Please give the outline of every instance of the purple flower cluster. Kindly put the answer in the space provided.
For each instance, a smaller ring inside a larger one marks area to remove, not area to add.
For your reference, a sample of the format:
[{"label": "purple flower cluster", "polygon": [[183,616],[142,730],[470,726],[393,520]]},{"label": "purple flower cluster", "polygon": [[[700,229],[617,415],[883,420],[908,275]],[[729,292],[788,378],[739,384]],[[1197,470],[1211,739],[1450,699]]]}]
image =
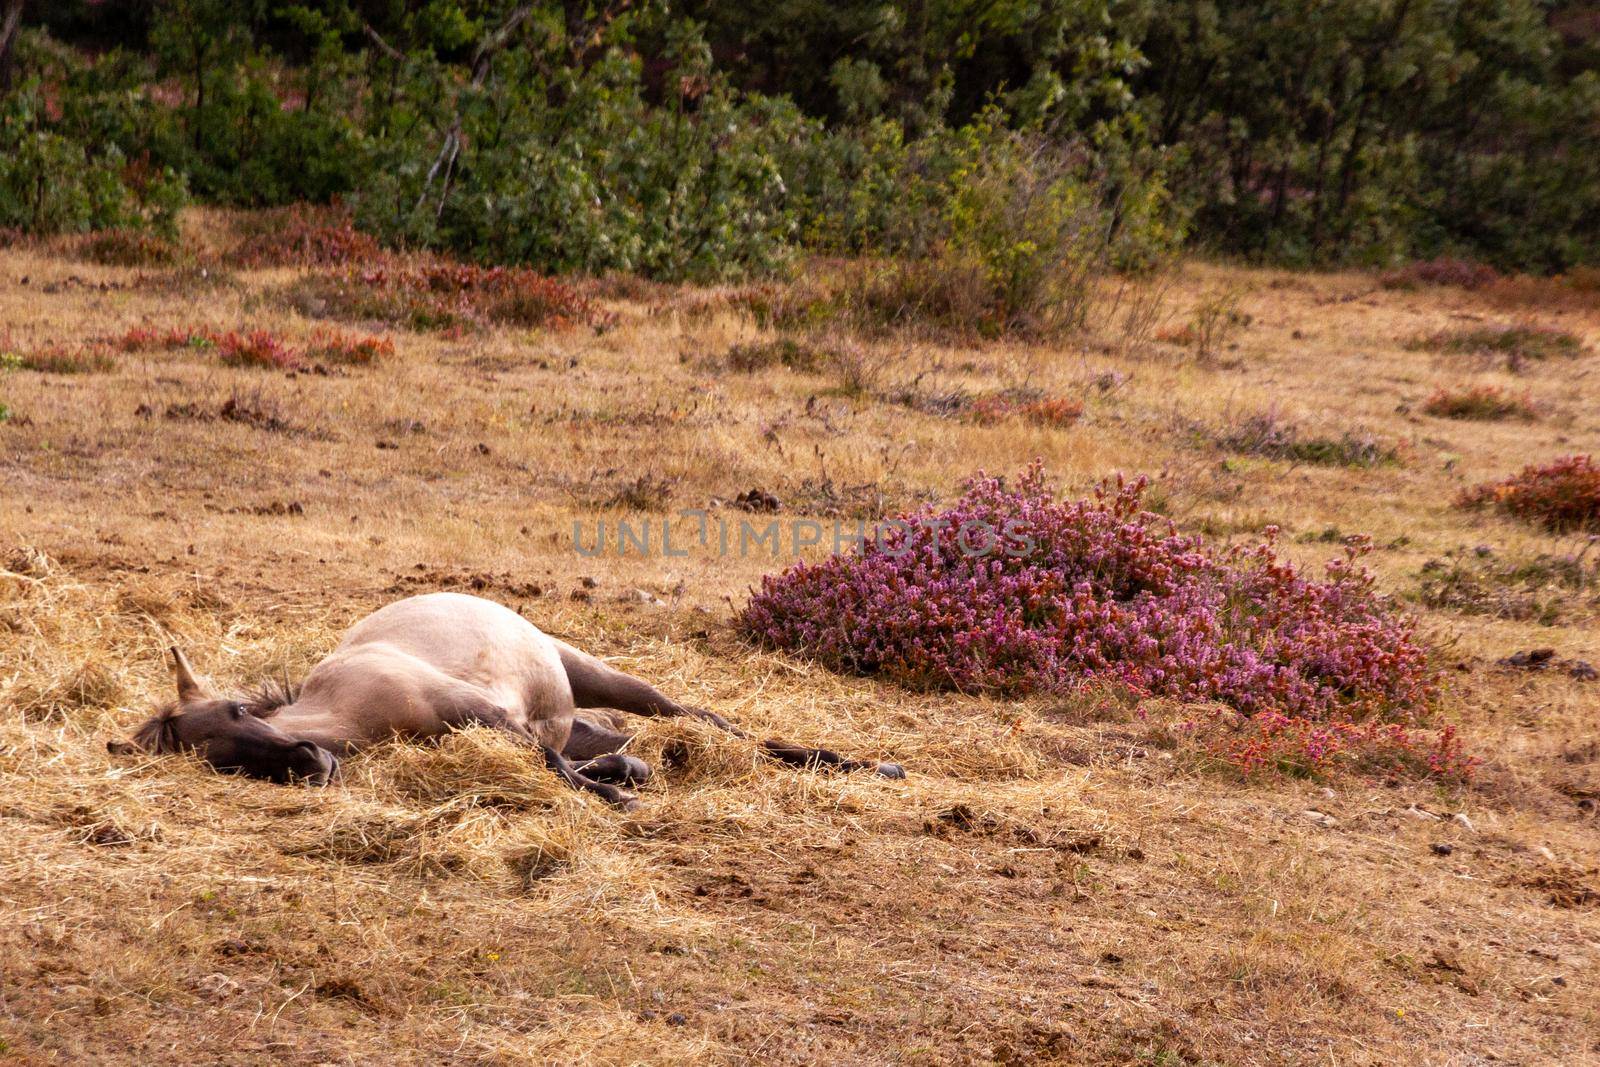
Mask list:
[{"label": "purple flower cluster", "polygon": [[[1002,694],[1061,693],[1112,680],[1142,694],[1225,704],[1251,717],[1268,714],[1297,720],[1413,724],[1425,717],[1437,685],[1411,621],[1374,592],[1372,577],[1355,563],[1359,547],[1312,579],[1276,555],[1273,529],[1261,545],[1217,551],[1140,507],[1145,480],[1103,485],[1089,500],[1056,501],[1037,462],[1014,485],[979,474],[951,509],[907,516],[884,541],[766,577],[738,621],[747,633],[770,646],[807,654],[836,670],[882,676],[912,687]],[[964,550],[951,530],[984,528],[1007,531],[1005,547],[978,556]],[[1318,751],[1335,749],[1319,733],[1296,730]]]}]

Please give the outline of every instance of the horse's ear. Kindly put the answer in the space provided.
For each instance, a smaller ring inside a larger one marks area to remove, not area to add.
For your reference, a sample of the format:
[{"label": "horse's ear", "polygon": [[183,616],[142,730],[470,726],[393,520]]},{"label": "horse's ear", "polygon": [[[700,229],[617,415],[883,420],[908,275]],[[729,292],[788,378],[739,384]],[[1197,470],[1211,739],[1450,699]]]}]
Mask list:
[{"label": "horse's ear", "polygon": [[196,678],[188,661],[180,649],[175,645],[170,648],[173,659],[175,676],[180,704],[209,698],[212,694]]}]

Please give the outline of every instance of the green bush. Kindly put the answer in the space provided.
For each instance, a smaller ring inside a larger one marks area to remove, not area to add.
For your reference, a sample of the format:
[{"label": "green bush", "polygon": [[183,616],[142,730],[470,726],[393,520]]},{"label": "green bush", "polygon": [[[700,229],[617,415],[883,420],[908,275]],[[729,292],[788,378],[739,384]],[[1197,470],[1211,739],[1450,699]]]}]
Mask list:
[{"label": "green bush", "polygon": [[[717,280],[781,268],[791,255],[795,230],[777,160],[778,145],[807,128],[795,108],[783,102],[741,97],[694,65],[680,65],[666,76],[682,90],[662,107],[647,102],[638,58],[613,50],[587,70],[563,80],[561,94],[546,87],[508,97],[469,87],[449,94],[444,71],[423,71],[409,94],[414,100],[438,99],[440,111],[414,117],[412,135],[377,143],[354,200],[358,221],[392,241],[450,250],[480,261],[537,264],[541,269],[601,273],[615,269],[669,279]],[[441,139],[431,131],[449,128],[452,108],[460,106],[460,151],[453,159],[437,154]],[[509,81],[538,80],[531,56],[505,56],[504,73]]]},{"label": "green bush", "polygon": [[129,162],[118,147],[76,140],[55,128],[47,115],[47,105],[37,80],[31,80],[0,99],[0,227],[14,227],[34,233],[49,234],[107,228],[151,228],[170,234],[174,229],[176,212],[185,200],[185,182],[174,172]]}]

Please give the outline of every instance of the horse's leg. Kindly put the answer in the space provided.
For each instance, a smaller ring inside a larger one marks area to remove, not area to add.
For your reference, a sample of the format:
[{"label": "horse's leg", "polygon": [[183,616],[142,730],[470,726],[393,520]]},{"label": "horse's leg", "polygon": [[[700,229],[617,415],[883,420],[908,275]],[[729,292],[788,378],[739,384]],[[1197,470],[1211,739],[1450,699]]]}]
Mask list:
[{"label": "horse's leg", "polygon": [[579,773],[594,780],[629,786],[641,784],[651,778],[650,766],[636,756],[623,754],[621,750],[631,739],[631,735],[601,725],[580,714],[574,717],[571,734],[561,754],[571,760]]},{"label": "horse's leg", "polygon": [[[711,711],[679,705],[647,683],[617,670],[558,640],[558,647],[577,708],[611,708],[648,717],[694,716],[736,736],[748,738],[748,734]],[[830,750],[806,747],[779,740],[766,740],[759,743],[768,756],[788,764],[812,769],[825,767],[844,771],[869,770],[888,778],[904,778],[904,770],[897,764],[845,759]]]},{"label": "horse's leg", "polygon": [[638,800],[635,796],[610,783],[593,779],[584,774],[561,754],[549,746],[541,745],[546,764],[574,788],[595,793],[607,801],[626,810],[635,806]]}]

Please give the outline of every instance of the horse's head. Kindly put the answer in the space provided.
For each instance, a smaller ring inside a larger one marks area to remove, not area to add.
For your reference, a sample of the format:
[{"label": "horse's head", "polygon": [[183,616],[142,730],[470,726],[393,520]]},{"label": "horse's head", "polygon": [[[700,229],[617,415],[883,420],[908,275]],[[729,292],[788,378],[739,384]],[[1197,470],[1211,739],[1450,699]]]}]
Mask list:
[{"label": "horse's head", "polygon": [[163,709],[141,726],[128,741],[109,741],[107,747],[112,754],[192,752],[218,770],[284,783],[298,781],[321,785],[326,784],[339,765],[334,755],[313,742],[296,739],[258,716],[249,705],[237,700],[219,698],[197,680],[181,650],[171,648],[178,691],[178,702]]}]

